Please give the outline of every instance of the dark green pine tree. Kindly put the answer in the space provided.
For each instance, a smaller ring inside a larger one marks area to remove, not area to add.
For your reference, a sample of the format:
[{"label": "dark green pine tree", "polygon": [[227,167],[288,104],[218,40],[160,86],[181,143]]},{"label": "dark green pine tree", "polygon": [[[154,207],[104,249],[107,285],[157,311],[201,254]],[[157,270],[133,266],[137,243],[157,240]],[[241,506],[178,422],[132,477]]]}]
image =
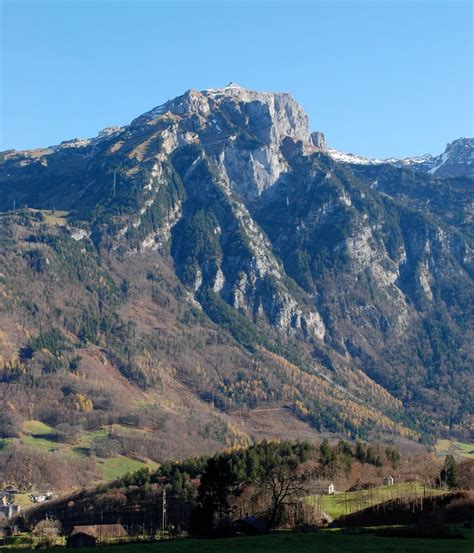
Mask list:
[{"label": "dark green pine tree", "polygon": [[366,461],[366,448],[362,442],[361,441],[357,441],[356,446],[356,454],[355,452],[356,459],[363,463],[367,462]]},{"label": "dark green pine tree", "polygon": [[320,463],[324,466],[328,465],[330,463],[331,457],[331,449],[329,443],[327,439],[324,439],[320,445]]},{"label": "dark green pine tree", "polygon": [[233,473],[228,456],[216,456],[208,460],[204,471],[201,478],[197,501],[197,506],[193,509],[190,519],[190,531],[192,535],[212,535],[214,524],[219,518],[229,514],[231,510],[228,502],[228,498],[237,483],[236,475]]},{"label": "dark green pine tree", "polygon": [[459,471],[457,463],[452,455],[447,455],[445,459],[444,466],[441,475],[441,479],[442,483],[445,483],[447,487],[451,489],[455,489],[459,487]]}]

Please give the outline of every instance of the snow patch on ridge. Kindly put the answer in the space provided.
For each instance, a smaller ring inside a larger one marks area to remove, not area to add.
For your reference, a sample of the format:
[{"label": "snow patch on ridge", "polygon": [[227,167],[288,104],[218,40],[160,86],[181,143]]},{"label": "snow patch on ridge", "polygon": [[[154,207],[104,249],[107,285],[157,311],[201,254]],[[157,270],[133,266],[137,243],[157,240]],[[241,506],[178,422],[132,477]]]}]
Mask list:
[{"label": "snow patch on ridge", "polygon": [[431,154],[427,154],[411,158],[369,158],[350,153],[342,152],[332,148],[328,148],[323,151],[328,154],[332,159],[339,162],[363,165],[371,165],[390,164],[403,165],[420,164],[428,162],[434,158]]},{"label": "snow patch on ridge", "polygon": [[446,152],[442,154],[440,162],[438,165],[436,165],[428,171],[431,174],[433,174],[449,160],[450,154]]}]

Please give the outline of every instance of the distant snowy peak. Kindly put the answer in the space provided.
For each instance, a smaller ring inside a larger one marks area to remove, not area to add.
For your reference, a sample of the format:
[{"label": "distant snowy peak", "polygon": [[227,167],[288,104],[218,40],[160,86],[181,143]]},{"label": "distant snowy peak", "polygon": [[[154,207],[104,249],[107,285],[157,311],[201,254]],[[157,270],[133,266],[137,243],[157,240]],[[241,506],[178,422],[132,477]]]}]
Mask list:
[{"label": "distant snowy peak", "polygon": [[474,176],[474,138],[460,138],[448,144],[444,153],[432,159],[433,166],[429,168],[429,172],[438,176]]},{"label": "distant snowy peak", "polygon": [[474,176],[474,138],[460,138],[448,144],[445,151],[441,154],[436,156],[429,154],[408,158],[388,158],[380,159],[368,158],[350,153],[341,152],[331,148],[322,149],[334,160],[338,162],[359,165],[373,165],[388,164],[400,167],[410,168],[427,172],[433,175],[444,177],[467,176]]},{"label": "distant snowy peak", "polygon": [[415,165],[420,166],[427,163],[431,163],[435,158],[430,154],[426,154],[422,156],[407,158],[368,158],[351,153],[341,152],[335,149],[327,148],[324,151],[333,159],[340,162],[363,165],[372,165],[389,164],[406,167]]},{"label": "distant snowy peak", "polygon": [[386,159],[368,158],[351,153],[342,152],[332,148],[325,148],[324,151],[326,153],[334,160],[338,162],[353,164],[364,165],[377,165],[385,163],[393,163],[399,160],[393,159],[395,158]]}]

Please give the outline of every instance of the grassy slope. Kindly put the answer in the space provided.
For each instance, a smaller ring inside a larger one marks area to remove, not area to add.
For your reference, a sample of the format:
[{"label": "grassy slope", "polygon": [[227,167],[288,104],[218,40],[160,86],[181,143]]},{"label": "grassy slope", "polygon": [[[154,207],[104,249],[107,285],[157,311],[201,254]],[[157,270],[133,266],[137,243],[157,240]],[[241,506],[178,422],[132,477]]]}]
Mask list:
[{"label": "grassy slope", "polygon": [[[103,553],[203,553],[261,553],[265,552],[284,553],[313,553],[317,552],[332,553],[392,553],[396,552],[411,553],[453,553],[472,553],[474,546],[474,530],[465,531],[465,539],[445,540],[398,538],[386,538],[369,535],[348,535],[340,531],[322,530],[318,532],[302,533],[281,532],[267,536],[232,538],[223,540],[195,540],[191,539],[173,540],[151,544],[134,544],[119,546],[104,546],[99,549]],[[88,549],[76,549],[77,553],[86,552]]]},{"label": "grassy slope", "polygon": [[[407,482],[393,485],[394,486],[383,486],[367,490],[363,490],[358,492],[349,492],[332,495],[326,495],[322,497],[322,510],[334,518],[346,515],[376,504],[399,497],[406,496],[418,496],[422,495],[424,491],[422,485],[414,482]],[[311,496],[307,499],[312,505],[317,505],[321,498],[317,496]],[[426,489],[426,493],[430,495],[442,493],[439,489]]]},{"label": "grassy slope", "polygon": [[439,455],[444,456],[450,454],[457,458],[463,458],[474,459],[474,443],[467,443],[445,439],[439,439],[436,444],[436,450]]},{"label": "grassy slope", "polygon": [[54,434],[54,429],[46,424],[40,421],[34,420],[30,420],[23,423],[23,430],[25,434],[38,435],[38,436],[43,435]]},{"label": "grassy slope", "polygon": [[[69,211],[59,210],[43,209],[29,208],[17,210],[19,212],[26,211],[32,213],[41,213],[44,218],[44,223],[50,226],[65,226],[67,223],[67,218],[69,214]],[[14,212],[10,211],[1,213],[0,216],[10,216]]]},{"label": "grassy slope", "polygon": [[109,459],[97,459],[97,462],[100,467],[105,480],[113,480],[129,472],[133,472],[145,466],[151,470],[156,469],[158,465],[152,461],[145,463],[141,461],[121,456],[120,456]]},{"label": "grassy slope", "polygon": [[48,225],[55,225],[62,226],[66,225],[67,221],[67,217],[69,213],[68,211],[56,210],[54,212],[51,210],[45,210],[29,208],[28,211],[35,212],[39,212],[43,214],[44,218],[44,222]]},{"label": "grassy slope", "polygon": [[[31,420],[25,422],[23,426],[23,434],[21,438],[22,443],[38,451],[46,452],[59,449],[64,453],[77,457],[85,457],[89,455],[90,448],[94,439],[100,437],[105,437],[109,434],[110,428],[102,428],[97,430],[84,432],[78,443],[74,446],[56,441],[53,428],[39,421]],[[100,469],[102,476],[102,480],[112,480],[124,475],[128,472],[132,472],[146,466],[152,470],[156,468],[157,464],[151,461],[143,461],[119,455],[121,456],[105,459],[97,458],[97,465]]]},{"label": "grassy slope", "polygon": [[20,505],[21,509],[23,510],[28,507],[32,506],[32,503],[28,496],[30,494],[23,493],[14,495],[13,503]]}]

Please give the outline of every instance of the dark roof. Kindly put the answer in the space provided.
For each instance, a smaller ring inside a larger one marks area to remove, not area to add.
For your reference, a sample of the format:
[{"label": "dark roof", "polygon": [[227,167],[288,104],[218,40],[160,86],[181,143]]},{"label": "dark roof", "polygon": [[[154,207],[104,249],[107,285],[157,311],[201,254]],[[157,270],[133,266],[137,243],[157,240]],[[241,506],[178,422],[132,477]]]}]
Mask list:
[{"label": "dark roof", "polygon": [[93,537],[100,538],[113,538],[124,537],[128,536],[128,534],[124,527],[120,524],[105,524],[101,525],[90,525],[74,526],[71,532],[71,537],[75,535],[80,533],[88,535]]},{"label": "dark roof", "polygon": [[251,526],[259,529],[263,529],[266,527],[265,526],[262,521],[253,516],[246,516],[239,519],[240,522]]}]

